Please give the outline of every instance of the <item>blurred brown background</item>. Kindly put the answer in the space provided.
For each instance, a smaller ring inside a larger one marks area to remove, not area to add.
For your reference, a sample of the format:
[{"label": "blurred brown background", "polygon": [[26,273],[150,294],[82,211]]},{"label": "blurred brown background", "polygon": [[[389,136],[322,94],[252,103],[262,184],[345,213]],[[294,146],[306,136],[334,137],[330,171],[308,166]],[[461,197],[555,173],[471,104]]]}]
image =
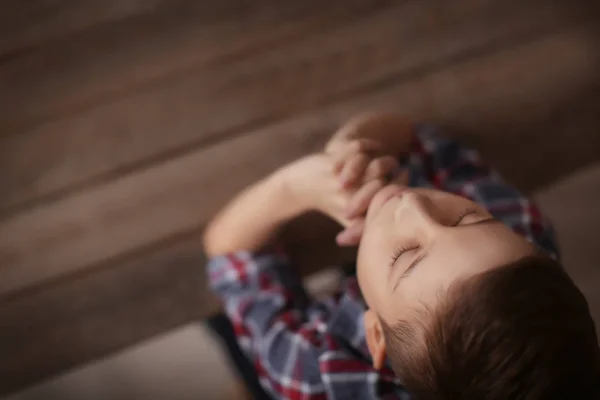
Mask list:
[{"label": "blurred brown background", "polygon": [[594,312],[600,310],[600,257],[596,240],[600,234],[600,27],[597,0],[505,0],[333,0],[327,1],[231,0],[209,1],[183,0],[0,0],[0,393],[8,393],[206,316],[217,308],[204,286],[201,231],[208,218],[236,191],[285,162],[318,148],[340,123],[358,111],[380,107],[448,126],[452,134],[475,147],[514,184],[536,197],[557,224],[567,267],[593,303]]}]

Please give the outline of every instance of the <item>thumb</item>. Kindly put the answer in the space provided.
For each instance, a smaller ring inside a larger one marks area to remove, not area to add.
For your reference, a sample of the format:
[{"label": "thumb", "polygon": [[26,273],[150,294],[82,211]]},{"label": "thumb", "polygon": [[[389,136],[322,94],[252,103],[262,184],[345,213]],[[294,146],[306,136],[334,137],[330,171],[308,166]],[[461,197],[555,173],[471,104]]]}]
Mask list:
[{"label": "thumb", "polygon": [[353,221],[348,227],[339,233],[336,237],[336,242],[339,246],[344,247],[357,246],[360,242],[364,229],[365,220],[362,218]]}]

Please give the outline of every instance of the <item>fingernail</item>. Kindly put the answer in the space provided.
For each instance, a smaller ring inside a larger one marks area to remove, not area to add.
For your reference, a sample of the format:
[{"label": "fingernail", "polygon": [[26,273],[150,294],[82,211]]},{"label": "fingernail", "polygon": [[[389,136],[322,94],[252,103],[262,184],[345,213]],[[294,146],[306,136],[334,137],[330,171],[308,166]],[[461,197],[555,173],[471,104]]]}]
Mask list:
[{"label": "fingernail", "polygon": [[341,246],[344,245],[344,232],[342,232],[338,234],[335,239],[337,244]]}]

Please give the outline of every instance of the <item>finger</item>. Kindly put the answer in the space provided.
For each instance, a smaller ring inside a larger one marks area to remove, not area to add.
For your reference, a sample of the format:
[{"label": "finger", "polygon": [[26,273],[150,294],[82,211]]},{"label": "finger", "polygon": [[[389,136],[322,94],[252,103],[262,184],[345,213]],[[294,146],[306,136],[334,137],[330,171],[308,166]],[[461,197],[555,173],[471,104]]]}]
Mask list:
[{"label": "finger", "polygon": [[364,230],[364,219],[357,220],[347,228],[345,229],[336,236],[336,242],[339,246],[346,247],[351,246],[355,246],[359,244],[363,234]]},{"label": "finger", "polygon": [[339,174],[339,180],[343,188],[348,188],[353,186],[357,184],[361,181],[366,169],[369,164],[369,157],[363,153],[359,153],[348,160],[344,165],[342,169]]},{"label": "finger", "polygon": [[381,146],[380,143],[371,139],[355,139],[357,140],[345,141],[339,141],[328,150],[327,152],[332,158],[334,167],[334,171],[336,174],[340,172],[344,164],[352,157],[357,154],[362,153],[371,154],[380,150]]},{"label": "finger", "polygon": [[347,218],[352,219],[358,216],[362,215],[366,212],[371,201],[375,195],[379,190],[385,186],[385,183],[381,180],[374,180],[367,183],[360,188],[356,192],[351,199],[345,214]]},{"label": "finger", "polygon": [[380,157],[371,160],[363,176],[363,182],[367,182],[376,179],[383,179],[389,176],[395,171],[399,169],[399,164],[395,157],[391,156],[386,156]]},{"label": "finger", "polygon": [[329,153],[327,153],[333,157],[334,174],[339,174],[345,164],[354,156],[361,153],[368,154],[374,154],[380,151],[381,145],[376,141],[369,139],[360,139],[358,140],[354,140],[342,143],[338,149]]},{"label": "finger", "polygon": [[376,144],[378,145],[380,143],[368,137],[357,137],[353,132],[343,131],[343,128],[335,133],[333,138],[327,143],[325,149],[325,153],[332,155],[340,152],[345,150],[349,145],[354,146],[353,142],[360,142],[362,146],[366,145],[366,146],[370,147]]},{"label": "finger", "polygon": [[350,124],[346,124],[336,130],[331,139],[326,145],[325,152],[328,153],[339,151],[341,147],[353,140],[355,140],[357,131]]}]

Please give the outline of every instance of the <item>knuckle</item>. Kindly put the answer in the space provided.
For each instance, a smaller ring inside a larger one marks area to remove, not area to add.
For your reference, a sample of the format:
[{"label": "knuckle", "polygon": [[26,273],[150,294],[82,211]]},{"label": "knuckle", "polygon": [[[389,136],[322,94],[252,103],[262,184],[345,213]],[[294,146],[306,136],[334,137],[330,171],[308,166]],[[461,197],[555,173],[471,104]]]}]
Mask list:
[{"label": "knuckle", "polygon": [[381,176],[381,175],[385,174],[385,161],[382,159],[376,159],[372,161],[370,167],[373,175],[377,177]]},{"label": "knuckle", "polygon": [[361,174],[364,170],[366,166],[367,165],[365,161],[366,161],[363,157],[359,156],[352,160],[351,169],[353,173],[357,174]]},{"label": "knuckle", "polygon": [[359,171],[361,167],[361,159],[357,157],[358,158],[353,158],[349,164],[349,169],[350,171],[355,172]]},{"label": "knuckle", "polygon": [[355,139],[350,142],[348,148],[349,146],[350,151],[356,152],[360,152],[362,148],[363,145],[360,140]]}]

